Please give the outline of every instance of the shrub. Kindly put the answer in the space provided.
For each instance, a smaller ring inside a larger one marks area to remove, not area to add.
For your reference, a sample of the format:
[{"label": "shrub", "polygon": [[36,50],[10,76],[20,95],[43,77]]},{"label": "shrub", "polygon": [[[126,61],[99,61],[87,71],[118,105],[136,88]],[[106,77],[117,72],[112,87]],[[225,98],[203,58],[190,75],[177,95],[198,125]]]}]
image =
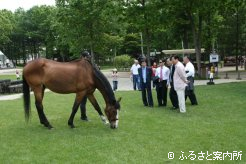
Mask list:
[{"label": "shrub", "polygon": [[114,62],[115,67],[118,69],[126,68],[130,68],[131,64],[132,66],[133,60],[130,56],[125,54],[125,55],[116,56]]}]

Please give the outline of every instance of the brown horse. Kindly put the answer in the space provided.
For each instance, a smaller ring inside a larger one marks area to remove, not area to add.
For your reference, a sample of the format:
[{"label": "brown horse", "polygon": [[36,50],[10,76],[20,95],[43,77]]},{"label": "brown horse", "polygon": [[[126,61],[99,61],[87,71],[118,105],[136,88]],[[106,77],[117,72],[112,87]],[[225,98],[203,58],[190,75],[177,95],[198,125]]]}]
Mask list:
[{"label": "brown horse", "polygon": [[98,103],[93,94],[97,88],[102,94],[106,104],[105,112],[108,119],[110,123],[110,127],[114,129],[118,127],[118,109],[120,109],[120,103],[121,98],[117,101],[116,101],[114,93],[106,77],[94,66],[87,60],[83,59],[78,60],[71,62],[62,63],[46,59],[37,59],[30,62],[24,67],[23,72],[23,92],[24,104],[26,120],[28,121],[30,114],[30,88],[33,90],[35,98],[35,103],[38,113],[41,124],[50,129],[52,128],[44,113],[43,108],[42,101],[44,96],[44,92],[45,88],[47,88],[54,92],[64,94],[72,93],[76,93],[76,96],[70,117],[68,121],[68,125],[72,128],[75,127],[73,123],[74,117],[82,100],[84,96],[87,96],[97,112],[98,112],[102,120],[105,122],[107,121],[102,112]]}]

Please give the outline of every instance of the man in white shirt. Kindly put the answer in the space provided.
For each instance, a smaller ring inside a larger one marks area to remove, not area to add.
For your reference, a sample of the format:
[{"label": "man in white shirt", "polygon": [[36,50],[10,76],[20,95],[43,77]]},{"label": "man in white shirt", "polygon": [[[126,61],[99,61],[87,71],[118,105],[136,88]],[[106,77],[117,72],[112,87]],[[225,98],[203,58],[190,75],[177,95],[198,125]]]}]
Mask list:
[{"label": "man in white shirt", "polygon": [[195,93],[194,92],[194,82],[195,70],[194,66],[190,61],[189,57],[185,56],[184,58],[184,62],[185,66],[186,77],[189,82],[188,87],[187,85],[185,99],[186,100],[188,96],[190,100],[192,105],[198,105]]},{"label": "man in white shirt", "polygon": [[138,70],[141,66],[138,64],[138,60],[134,60],[134,64],[132,66],[130,70],[131,71],[131,75],[133,80],[133,89],[136,90],[136,89],[141,90],[140,84],[140,80]]},{"label": "man in white shirt", "polygon": [[156,70],[155,76],[158,76],[159,80],[158,85],[157,83],[156,88],[158,103],[159,107],[162,106],[166,106],[167,104],[167,93],[169,82],[169,80],[170,70],[165,66],[163,61],[161,59],[159,62],[159,66]]},{"label": "man in white shirt", "polygon": [[5,61],[7,69],[10,65],[8,64],[10,63],[9,59],[6,59]]}]

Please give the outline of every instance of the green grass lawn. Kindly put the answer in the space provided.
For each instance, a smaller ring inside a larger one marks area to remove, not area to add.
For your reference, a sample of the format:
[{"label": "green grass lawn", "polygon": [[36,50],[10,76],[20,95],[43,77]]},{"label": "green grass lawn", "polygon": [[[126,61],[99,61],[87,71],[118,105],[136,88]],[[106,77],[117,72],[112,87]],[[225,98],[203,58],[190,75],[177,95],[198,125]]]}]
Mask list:
[{"label": "green grass lawn", "polygon": [[[191,106],[189,101],[187,101],[187,114],[178,113],[167,108],[160,108],[156,107],[151,109],[143,106],[140,100],[140,92],[128,91],[115,93],[117,97],[122,96],[122,109],[120,113],[119,129],[113,130],[102,124],[97,114],[88,102],[88,115],[91,121],[87,122],[80,121],[79,112],[75,118],[75,129],[70,129],[67,125],[67,121],[70,114],[75,95],[60,95],[52,93],[46,93],[44,101],[45,111],[50,122],[55,128],[52,130],[48,130],[39,124],[39,122],[32,95],[32,116],[29,124],[25,124],[24,113],[21,99],[10,101],[0,101],[0,162],[3,163],[124,163],[188,163],[199,162],[198,157],[201,150],[207,157],[207,151],[211,154],[216,151],[233,153],[233,151],[242,151],[242,161],[230,161],[228,157],[223,161],[208,161],[205,159],[200,163],[246,163],[245,155],[246,151],[246,104],[246,82],[208,86],[200,86],[196,87],[196,92],[199,103],[199,106]],[[190,160],[192,156],[182,161],[178,158],[182,155],[181,151],[184,152],[184,156],[188,156],[190,151],[194,151],[196,158],[194,161]],[[100,105],[104,107],[102,97],[97,93]],[[168,159],[168,152],[174,152],[174,159]],[[156,106],[156,93],[153,91]],[[168,102],[169,107],[171,107],[169,100]]]},{"label": "green grass lawn", "polygon": [[0,75],[0,80],[2,80],[7,79],[16,80],[16,75]]}]

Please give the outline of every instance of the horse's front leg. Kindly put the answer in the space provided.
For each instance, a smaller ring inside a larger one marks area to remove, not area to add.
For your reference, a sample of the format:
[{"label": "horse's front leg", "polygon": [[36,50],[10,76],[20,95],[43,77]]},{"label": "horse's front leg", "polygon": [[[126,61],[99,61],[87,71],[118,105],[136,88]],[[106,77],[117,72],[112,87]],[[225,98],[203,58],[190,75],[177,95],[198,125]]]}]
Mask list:
[{"label": "horse's front leg", "polygon": [[72,112],[68,121],[68,125],[72,128],[76,128],[75,127],[73,123],[74,117],[76,113],[78,110],[78,108],[80,104],[86,93],[84,92],[80,92],[82,93],[77,93],[76,96],[75,100],[73,105]]},{"label": "horse's front leg", "polygon": [[89,96],[88,94],[88,98],[97,112],[98,112],[99,115],[104,124],[108,124],[109,123],[105,116],[104,116],[98,103],[94,95],[93,94],[90,94]]}]

